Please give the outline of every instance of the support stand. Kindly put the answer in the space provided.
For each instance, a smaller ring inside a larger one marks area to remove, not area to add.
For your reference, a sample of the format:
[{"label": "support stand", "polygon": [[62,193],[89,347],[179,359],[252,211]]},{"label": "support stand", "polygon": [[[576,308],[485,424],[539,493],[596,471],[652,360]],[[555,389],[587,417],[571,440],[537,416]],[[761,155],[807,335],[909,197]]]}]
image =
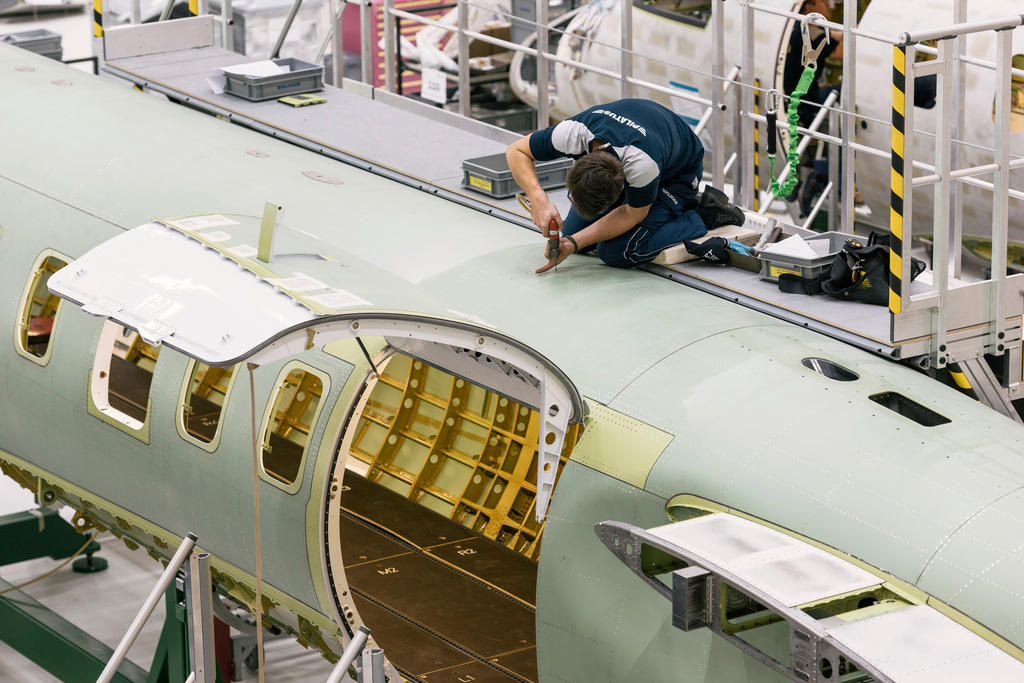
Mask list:
[{"label": "support stand", "polygon": [[[7,565],[47,556],[56,560],[67,558],[76,552],[89,537],[82,534],[50,508],[42,507],[37,509],[0,516],[0,566]],[[102,558],[94,558],[92,554],[100,550],[100,543],[92,542],[85,550],[86,557],[76,560],[73,564],[74,570],[89,573],[104,570],[108,563]]]}]

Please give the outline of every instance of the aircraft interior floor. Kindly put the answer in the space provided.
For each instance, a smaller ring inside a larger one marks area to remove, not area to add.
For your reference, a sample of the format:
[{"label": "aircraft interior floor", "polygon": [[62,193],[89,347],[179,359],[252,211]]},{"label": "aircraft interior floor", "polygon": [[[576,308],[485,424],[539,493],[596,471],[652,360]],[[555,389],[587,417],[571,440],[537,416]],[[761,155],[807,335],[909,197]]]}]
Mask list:
[{"label": "aircraft interior floor", "polygon": [[349,470],[345,475],[341,534],[346,576],[359,614],[372,625],[375,639],[390,655],[394,664],[420,681],[536,681],[534,606],[535,598],[536,562],[522,556]]}]

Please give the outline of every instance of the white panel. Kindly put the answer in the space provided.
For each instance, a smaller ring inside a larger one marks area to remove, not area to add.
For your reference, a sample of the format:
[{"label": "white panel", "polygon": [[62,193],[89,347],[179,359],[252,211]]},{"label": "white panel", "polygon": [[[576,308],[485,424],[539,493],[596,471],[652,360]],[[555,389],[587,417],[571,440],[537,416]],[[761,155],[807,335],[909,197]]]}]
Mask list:
[{"label": "white panel", "polygon": [[828,629],[831,636],[899,683],[960,683],[967,681],[1024,681],[1024,665],[999,649],[930,607],[917,606]]},{"label": "white panel", "polygon": [[740,578],[786,606],[791,607],[882,583],[878,577],[840,558],[797,539],[733,515],[719,513],[651,529],[649,533],[703,558]]},{"label": "white panel", "polygon": [[125,58],[186,49],[209,47],[214,46],[214,16],[204,15],[144,24],[118,26],[105,29],[104,44],[105,59],[109,61]]},{"label": "white panel", "polygon": [[123,233],[97,246],[50,278],[49,287],[55,293],[78,303],[90,314],[109,318],[136,329],[148,343],[165,343],[207,363],[225,363],[241,357],[283,331],[314,319],[314,314],[287,295],[216,251],[177,231],[157,223],[150,223]]}]

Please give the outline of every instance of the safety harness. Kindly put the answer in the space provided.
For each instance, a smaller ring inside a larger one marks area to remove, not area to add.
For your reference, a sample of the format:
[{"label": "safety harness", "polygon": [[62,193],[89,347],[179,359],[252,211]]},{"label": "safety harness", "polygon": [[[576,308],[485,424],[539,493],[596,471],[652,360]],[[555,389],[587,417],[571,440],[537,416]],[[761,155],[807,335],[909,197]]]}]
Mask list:
[{"label": "safety harness", "polygon": [[802,64],[804,69],[796,86],[789,98],[788,113],[789,138],[787,158],[791,171],[782,184],[774,176],[774,167],[777,149],[777,119],[778,105],[783,95],[778,89],[772,89],[768,91],[766,99],[766,114],[768,141],[767,148],[767,157],[769,164],[770,190],[775,197],[784,198],[791,194],[799,181],[799,175],[796,170],[799,164],[798,143],[797,135],[799,120],[799,109],[802,99],[807,93],[816,76],[817,60],[822,50],[830,41],[829,31],[825,28],[823,37],[815,47],[809,33],[810,21],[816,17],[824,21],[825,17],[819,13],[812,13],[805,16],[801,21],[802,53]]}]

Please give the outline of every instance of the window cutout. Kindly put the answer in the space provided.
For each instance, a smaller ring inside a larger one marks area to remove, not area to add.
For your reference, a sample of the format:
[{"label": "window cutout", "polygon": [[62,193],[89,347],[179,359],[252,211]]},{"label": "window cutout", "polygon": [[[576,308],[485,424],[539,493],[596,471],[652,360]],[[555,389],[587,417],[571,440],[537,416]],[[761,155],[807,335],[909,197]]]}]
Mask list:
[{"label": "window cutout", "polygon": [[280,383],[276,391],[263,436],[262,462],[265,473],[274,479],[288,485],[295,483],[307,448],[309,435],[315,423],[323,390],[323,382],[317,375],[300,367],[293,367]]},{"label": "window cutout", "polygon": [[920,404],[896,392],[884,392],[868,396],[871,400],[920,424],[927,427],[942,425],[951,422],[951,420]]},{"label": "window cutout", "polygon": [[47,355],[57,314],[62,300],[48,289],[47,284],[51,275],[68,264],[62,259],[51,254],[43,257],[37,264],[23,302],[19,333],[20,349],[36,358],[42,359]]},{"label": "window cutout", "polygon": [[220,431],[222,413],[226,403],[227,395],[236,367],[222,368],[210,366],[197,361],[192,361],[181,411],[182,427],[187,435],[205,444],[213,443]]},{"label": "window cutout", "polygon": [[107,321],[102,330],[94,362],[91,389],[93,401],[101,413],[134,430],[142,429],[147,418],[150,389],[160,349],[145,342],[137,332],[112,321]]}]

